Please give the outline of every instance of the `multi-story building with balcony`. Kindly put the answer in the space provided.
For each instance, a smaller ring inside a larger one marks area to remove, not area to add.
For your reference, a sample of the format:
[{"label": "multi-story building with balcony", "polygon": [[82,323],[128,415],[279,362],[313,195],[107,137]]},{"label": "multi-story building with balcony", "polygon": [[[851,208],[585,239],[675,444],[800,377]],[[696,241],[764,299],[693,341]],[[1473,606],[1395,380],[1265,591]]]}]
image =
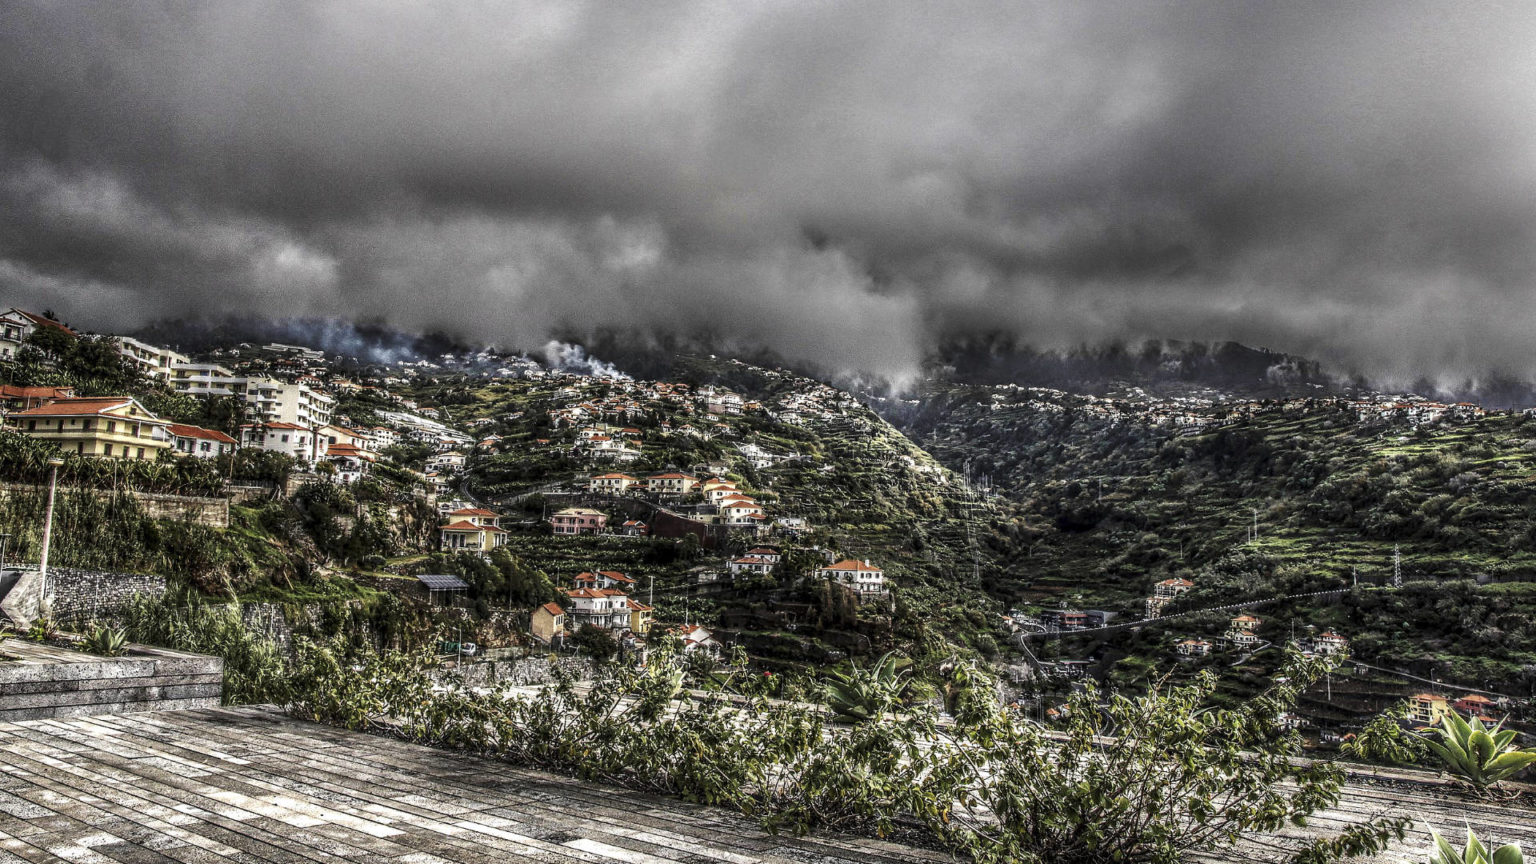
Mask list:
[{"label": "multi-story building with balcony", "polygon": [[171,370],[170,382],[175,392],[204,398],[234,396],[244,398],[246,391],[247,378],[235,375],[232,371],[218,364],[185,362],[174,364]]},{"label": "multi-story building with balcony", "polygon": [[288,384],[269,378],[248,378],[246,382],[245,398],[262,422],[284,422],[315,429],[330,424],[335,400],[328,395],[303,384]]},{"label": "multi-story building with balcony", "polygon": [[12,427],[33,438],[57,444],[64,452],[82,455],[134,459],[154,459],[162,451],[169,450],[173,443],[169,429],[170,423],[155,416],[131,397],[76,397],[55,400],[46,404],[11,414],[6,420]]},{"label": "multi-story building with balcony", "polygon": [[171,381],[175,365],[190,363],[190,358],[173,350],[149,344],[133,338],[120,336],[115,338],[119,352],[132,363],[147,377],[160,381],[166,382]]}]

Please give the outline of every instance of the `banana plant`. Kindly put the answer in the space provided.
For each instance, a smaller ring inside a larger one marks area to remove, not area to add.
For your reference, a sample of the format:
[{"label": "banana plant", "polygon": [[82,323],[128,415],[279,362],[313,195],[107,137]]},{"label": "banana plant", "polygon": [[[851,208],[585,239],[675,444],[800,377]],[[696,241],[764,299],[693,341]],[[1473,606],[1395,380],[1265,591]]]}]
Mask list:
[{"label": "banana plant", "polygon": [[1440,735],[1440,741],[1421,736],[1432,753],[1440,759],[1446,770],[1481,793],[1536,763],[1536,752],[1524,751],[1513,743],[1518,733],[1513,730],[1501,730],[1502,722],[1488,729],[1476,717],[1467,722],[1454,712],[1448,712],[1441,717],[1441,724],[1432,730]]},{"label": "banana plant", "polygon": [[1428,864],[1524,864],[1523,854],[1518,844],[1507,844],[1491,852],[1487,848],[1469,827],[1467,834],[1467,841],[1463,850],[1459,853],[1437,830],[1431,829],[1433,844]]},{"label": "banana plant", "polygon": [[840,719],[860,723],[878,718],[897,703],[906,685],[910,670],[900,670],[898,657],[892,652],[884,655],[874,665],[863,670],[856,668],[847,673],[834,672],[830,674],[825,686],[826,703]]}]

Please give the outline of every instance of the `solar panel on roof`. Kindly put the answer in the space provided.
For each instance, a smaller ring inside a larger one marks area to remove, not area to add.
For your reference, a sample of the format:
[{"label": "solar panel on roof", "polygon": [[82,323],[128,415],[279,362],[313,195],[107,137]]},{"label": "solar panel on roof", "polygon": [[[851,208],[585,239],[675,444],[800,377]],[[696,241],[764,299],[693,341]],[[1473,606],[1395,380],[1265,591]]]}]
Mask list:
[{"label": "solar panel on roof", "polygon": [[469,586],[457,576],[445,574],[422,574],[417,577],[422,584],[430,590],[467,590]]}]

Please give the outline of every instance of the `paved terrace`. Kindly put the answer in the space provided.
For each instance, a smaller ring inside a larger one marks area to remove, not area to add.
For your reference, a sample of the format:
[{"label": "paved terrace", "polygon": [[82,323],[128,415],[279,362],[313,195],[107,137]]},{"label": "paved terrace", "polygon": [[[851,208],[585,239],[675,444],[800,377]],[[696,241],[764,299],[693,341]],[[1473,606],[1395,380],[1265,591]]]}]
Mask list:
[{"label": "paved terrace", "polygon": [[[395,741],[294,721],[270,709],[239,708],[129,714],[0,724],[0,861],[157,864],[222,862],[400,862],[404,864],[488,864],[510,860],[561,862],[857,864],[949,860],[947,856],[870,839],[823,833],[804,838],[771,836],[740,815]],[[1388,810],[1427,818],[1449,830],[1469,822],[1489,836],[1536,845],[1536,810],[1446,799],[1442,788],[1355,785],[1349,790],[1344,807],[1316,821],[1325,827]],[[1256,845],[1242,855],[1211,860],[1279,860],[1280,854]],[[1385,860],[1404,861],[1406,852],[1423,848],[1421,839]]]}]

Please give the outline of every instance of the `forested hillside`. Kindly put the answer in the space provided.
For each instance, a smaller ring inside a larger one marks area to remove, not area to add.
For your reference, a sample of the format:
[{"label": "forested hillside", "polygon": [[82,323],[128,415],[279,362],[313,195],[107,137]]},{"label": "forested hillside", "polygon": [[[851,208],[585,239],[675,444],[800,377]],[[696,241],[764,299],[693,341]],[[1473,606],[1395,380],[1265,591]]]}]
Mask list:
[{"label": "forested hillside", "polygon": [[[1221,421],[1206,428],[1180,428],[1166,421],[1167,405],[1106,407],[1066,393],[1046,394],[1006,388],[935,389],[916,404],[886,404],[883,410],[947,465],[986,479],[1018,509],[992,536],[1008,575],[991,589],[1013,604],[1107,608],[1136,618],[1155,581],[1177,576],[1192,579],[1196,588],[1178,602],[1181,608],[1196,608],[1363,583],[1386,584],[1399,568],[1404,589],[1372,595],[1340,615],[1340,608],[1302,605],[1271,612],[1265,624],[1276,637],[1292,625],[1345,628],[1363,659],[1386,659],[1475,685],[1536,680],[1536,592],[1526,590],[1536,579],[1536,418],[1516,413],[1417,425],[1391,419],[1366,422],[1334,400],[1255,404],[1241,416],[1217,407]],[[1167,639],[1141,649],[1168,651]]]}]

